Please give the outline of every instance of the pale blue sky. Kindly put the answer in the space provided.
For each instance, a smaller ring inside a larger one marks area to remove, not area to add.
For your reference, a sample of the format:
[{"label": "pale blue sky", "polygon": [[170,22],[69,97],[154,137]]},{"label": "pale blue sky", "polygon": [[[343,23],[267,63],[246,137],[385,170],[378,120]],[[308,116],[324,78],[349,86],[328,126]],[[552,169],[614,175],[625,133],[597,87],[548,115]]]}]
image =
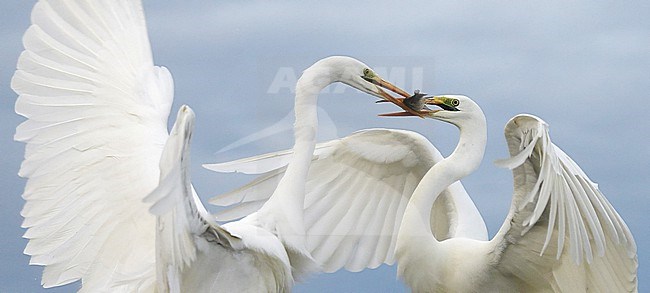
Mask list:
[{"label": "pale blue sky", "polygon": [[[261,2],[145,1],[145,10],[156,64],[168,67],[174,76],[176,89],[174,112],[182,104],[189,104],[197,114],[197,127],[192,147],[194,184],[203,199],[227,191],[251,178],[245,176],[213,174],[201,168],[201,163],[222,161],[288,147],[292,144],[290,131],[223,152],[218,151],[233,142],[275,123],[289,127],[292,121],[282,120],[292,109],[293,97],[289,89],[272,82],[279,76],[284,83],[318,59],[331,55],[350,55],[387,74],[408,90],[418,87],[431,94],[458,93],[473,97],[483,108],[489,124],[489,144],[482,168],[463,181],[487,222],[491,236],[498,230],[509,208],[512,182],[509,171],[496,168],[491,162],[507,155],[502,129],[508,119],[519,112],[535,114],[550,123],[552,139],[569,154],[599,186],[627,223],[635,236],[639,250],[640,291],[649,290],[650,231],[645,223],[650,222],[650,198],[646,186],[650,162],[649,107],[650,79],[650,4],[646,1],[453,1],[416,1],[394,4],[377,1]],[[41,268],[27,266],[28,258],[21,253],[26,242],[22,239],[21,216],[23,180],[16,176],[25,146],[12,140],[14,129],[23,119],[13,112],[16,95],[8,87],[21,47],[20,38],[29,24],[29,12],[35,1],[14,0],[0,2],[0,151],[0,185],[4,189],[0,201],[0,292],[70,292],[72,287],[55,290],[40,289]],[[426,136],[447,155],[457,141],[457,130],[432,120],[378,118],[375,114],[393,110],[389,105],[373,105],[373,100],[352,90],[333,88],[318,102],[332,123],[323,123],[322,137],[344,136],[356,130],[373,127],[388,127],[415,130]],[[354,274],[345,272],[314,277],[295,288],[297,292],[392,292],[406,289],[396,280],[394,267],[383,267],[378,270]]]}]

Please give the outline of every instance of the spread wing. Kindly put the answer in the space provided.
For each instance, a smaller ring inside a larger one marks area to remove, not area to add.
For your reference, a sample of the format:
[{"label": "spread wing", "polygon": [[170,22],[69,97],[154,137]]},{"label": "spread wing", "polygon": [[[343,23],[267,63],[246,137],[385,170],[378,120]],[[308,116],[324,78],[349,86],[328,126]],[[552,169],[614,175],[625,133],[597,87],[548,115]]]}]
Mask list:
[{"label": "spread wing", "polygon": [[[213,245],[219,248],[221,253],[229,253],[233,251],[224,248],[233,248],[233,244],[241,246],[239,240],[219,226],[201,203],[191,184],[189,171],[190,157],[190,143],[194,118],[192,110],[186,106],[182,106],[178,112],[177,119],[173,127],[160,159],[160,184],[145,198],[145,202],[152,203],[150,211],[157,216],[156,239],[156,263],[159,292],[180,292],[182,288],[187,289],[193,285],[198,286],[202,284],[182,284],[182,272],[196,260],[200,245]],[[216,276],[229,268],[218,267],[224,263],[212,263],[213,267],[204,269]],[[206,276],[205,282],[213,281]],[[205,253],[210,253],[204,247]],[[224,262],[229,258],[224,257]],[[222,282],[222,286],[228,285]]]},{"label": "spread wing", "polygon": [[498,163],[513,169],[514,183],[514,194],[510,212],[504,224],[493,240],[494,244],[494,253],[499,260],[498,268],[502,273],[516,276],[529,286],[552,289],[558,292],[637,292],[637,259],[635,242],[625,223],[597,187],[571,158],[550,141],[547,124],[539,118],[528,115],[517,115],[507,124],[505,130],[511,157]]},{"label": "spread wing", "polygon": [[173,82],[168,70],[153,65],[141,2],[128,0],[84,1],[43,1],[37,3],[32,12],[32,24],[23,37],[25,49],[21,55],[11,84],[18,97],[15,111],[28,119],[16,128],[15,140],[26,143],[25,156],[19,175],[28,179],[23,196],[26,202],[21,213],[25,219],[22,226],[28,229],[23,237],[30,239],[24,252],[31,256],[30,264],[45,266],[42,281],[44,287],[63,285],[81,279],[83,284],[82,291],[95,292],[103,288],[112,288],[116,291],[135,291],[152,287],[154,279],[155,220],[141,200],[157,186],[159,178],[159,158],[167,136],[167,119],[173,96]]},{"label": "spread wing", "polygon": [[[357,132],[345,138],[320,144],[316,148],[306,184],[305,217],[309,250],[326,272],[332,272],[344,267],[351,271],[359,271],[365,268],[375,268],[383,263],[392,264],[394,260],[394,249],[397,233],[405,207],[414,189],[431,166],[443,158],[427,139],[414,132],[384,129],[372,129]],[[218,214],[218,220],[231,220],[245,215],[256,210],[268,199],[284,172],[284,167],[291,152],[284,151],[222,164],[205,165],[209,169],[223,172],[240,170],[252,173],[259,171],[266,172],[247,185],[232,192],[215,197],[210,203],[226,206],[237,203],[235,207]],[[488,236],[484,225],[475,225],[484,222],[459,181],[446,190],[433,208],[432,225],[437,237],[443,239],[453,236],[462,236],[484,240]],[[261,161],[256,168],[255,161]]]}]

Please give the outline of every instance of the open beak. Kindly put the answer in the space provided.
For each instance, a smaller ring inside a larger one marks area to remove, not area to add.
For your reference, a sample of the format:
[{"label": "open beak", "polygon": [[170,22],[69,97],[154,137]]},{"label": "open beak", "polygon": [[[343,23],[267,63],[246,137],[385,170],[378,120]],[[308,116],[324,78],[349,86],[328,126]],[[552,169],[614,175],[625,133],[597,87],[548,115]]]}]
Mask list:
[{"label": "open beak", "polygon": [[[385,99],[376,102],[378,103],[385,102],[391,102],[406,111],[403,113],[407,113],[410,115],[400,115],[403,116],[416,116],[424,118],[423,114],[418,111],[411,108],[404,104],[403,100],[412,96],[410,94],[389,82],[384,80],[378,76],[371,78],[362,77],[367,81],[373,83],[379,87],[379,94]],[[393,92],[403,97],[404,98],[396,98],[385,92],[380,88],[384,88]],[[396,116],[394,115],[380,114],[379,116]]]},{"label": "open beak", "polygon": [[[441,110],[432,110],[424,107],[424,109],[416,110],[411,108],[402,101],[405,100],[401,98],[398,100],[402,103],[397,105],[401,107],[406,110],[403,112],[395,112],[391,113],[381,114],[378,116],[389,117],[396,117],[413,116],[417,116],[423,118],[430,116],[435,113]],[[448,107],[443,101],[440,97],[435,97],[425,98],[424,103],[426,105],[433,105],[438,106],[444,109]],[[457,111],[457,109],[448,109],[453,111]]]}]

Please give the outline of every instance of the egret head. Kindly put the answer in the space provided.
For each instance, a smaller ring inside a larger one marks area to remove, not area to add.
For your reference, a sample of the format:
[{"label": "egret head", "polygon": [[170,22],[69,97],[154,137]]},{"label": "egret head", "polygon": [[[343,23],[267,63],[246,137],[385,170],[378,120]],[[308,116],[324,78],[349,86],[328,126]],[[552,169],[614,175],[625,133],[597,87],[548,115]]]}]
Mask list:
[{"label": "egret head", "polygon": [[368,66],[359,60],[350,57],[340,56],[335,56],[324,59],[336,63],[333,67],[340,69],[339,74],[336,79],[341,82],[368,94],[375,96],[382,99],[393,98],[382,89],[386,89],[405,97],[411,96],[408,93],[396,86],[380,77],[377,73]]},{"label": "egret head", "polygon": [[[422,100],[418,103],[403,103],[411,107],[417,104],[419,108],[413,108],[411,109],[418,112],[420,117],[436,119],[450,123],[460,127],[466,123],[463,121],[474,121],[478,119],[485,119],[481,109],[473,100],[466,96],[462,95],[442,95],[422,98],[420,94],[416,93],[412,98],[418,97]],[[416,116],[408,112],[400,112],[398,113],[383,114],[380,116]],[[426,105],[433,105],[439,107],[439,109],[430,109],[426,108]]]},{"label": "egret head", "polygon": [[425,100],[425,104],[430,105],[434,105],[439,107],[442,109],[431,110],[426,112],[425,117],[432,118],[454,124],[458,126],[464,120],[474,119],[483,115],[481,108],[471,99],[469,97],[462,95],[441,95],[428,98]]},{"label": "egret head", "polygon": [[320,91],[321,88],[333,82],[340,82],[350,86],[363,92],[377,97],[383,100],[392,101],[396,99],[383,90],[386,89],[404,97],[410,97],[408,93],[382,78],[377,74],[370,67],[358,60],[351,57],[343,56],[332,56],[320,60],[313,65],[304,72],[301,78],[305,80],[307,85],[314,85],[310,88],[314,91]]},{"label": "egret head", "polygon": [[366,93],[373,95],[382,99],[393,98],[382,90],[386,89],[405,97],[409,97],[408,93],[377,75],[373,70],[364,64],[359,62],[358,66],[349,72],[347,71],[342,77],[341,82],[345,83]]},{"label": "egret head", "polygon": [[[419,112],[404,104],[405,99],[411,98],[410,94],[378,76],[375,72],[364,64],[359,62],[361,66],[358,67],[349,77],[344,75],[344,77],[348,77],[347,81],[345,80],[340,80],[343,82],[362,91],[381,98],[380,102],[391,102],[399,106],[407,112],[415,116],[423,117]],[[400,95],[405,98],[396,99],[382,90],[382,88],[385,88]],[[415,96],[422,97],[417,91]],[[357,75],[359,69],[361,69],[361,75]]]}]

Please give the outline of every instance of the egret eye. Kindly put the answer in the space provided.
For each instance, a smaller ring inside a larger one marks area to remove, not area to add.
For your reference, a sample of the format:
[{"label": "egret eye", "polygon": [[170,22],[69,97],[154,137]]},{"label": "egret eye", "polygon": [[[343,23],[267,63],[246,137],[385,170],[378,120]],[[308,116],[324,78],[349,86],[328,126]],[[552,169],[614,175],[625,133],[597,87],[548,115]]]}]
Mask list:
[{"label": "egret eye", "polygon": [[374,74],[369,68],[365,68],[363,71],[363,75],[366,77],[373,77],[374,75]]},{"label": "egret eye", "polygon": [[454,108],[455,107],[459,106],[460,103],[458,99],[455,99],[451,100],[451,104]]}]

